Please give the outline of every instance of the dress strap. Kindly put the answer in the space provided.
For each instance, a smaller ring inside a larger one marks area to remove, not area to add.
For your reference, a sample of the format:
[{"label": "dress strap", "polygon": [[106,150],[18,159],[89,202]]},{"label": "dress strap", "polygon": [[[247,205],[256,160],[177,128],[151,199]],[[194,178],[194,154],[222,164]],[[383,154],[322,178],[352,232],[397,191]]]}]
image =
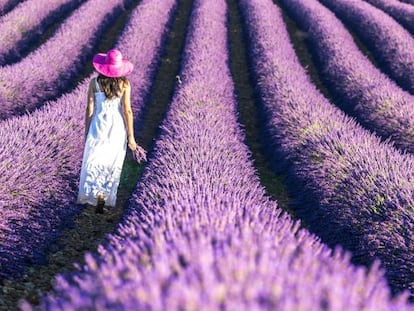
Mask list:
[{"label": "dress strap", "polygon": [[96,90],[97,92],[101,92],[100,87],[98,82],[98,78],[95,78]]}]

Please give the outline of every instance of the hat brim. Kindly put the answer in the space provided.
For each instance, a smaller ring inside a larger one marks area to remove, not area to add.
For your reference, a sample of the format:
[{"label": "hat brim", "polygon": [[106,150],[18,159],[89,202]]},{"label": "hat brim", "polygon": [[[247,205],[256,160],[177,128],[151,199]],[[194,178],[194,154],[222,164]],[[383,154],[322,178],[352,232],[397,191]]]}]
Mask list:
[{"label": "hat brim", "polygon": [[105,62],[106,58],[106,54],[104,54],[100,53],[95,55],[92,62],[95,69],[98,73],[100,73],[105,76],[110,77],[120,77],[125,76],[129,74],[133,71],[133,64],[124,58],[122,60],[121,64],[113,65]]}]

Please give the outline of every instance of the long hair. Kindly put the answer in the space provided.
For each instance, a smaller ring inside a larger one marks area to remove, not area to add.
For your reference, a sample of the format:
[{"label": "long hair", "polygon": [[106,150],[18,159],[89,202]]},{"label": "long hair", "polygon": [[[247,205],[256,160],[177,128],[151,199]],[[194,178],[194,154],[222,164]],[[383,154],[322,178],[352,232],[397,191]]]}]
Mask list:
[{"label": "long hair", "polygon": [[110,99],[112,98],[121,96],[122,91],[121,86],[126,84],[128,80],[127,79],[126,77],[119,77],[113,78],[109,77],[99,74],[97,79],[106,97]]}]

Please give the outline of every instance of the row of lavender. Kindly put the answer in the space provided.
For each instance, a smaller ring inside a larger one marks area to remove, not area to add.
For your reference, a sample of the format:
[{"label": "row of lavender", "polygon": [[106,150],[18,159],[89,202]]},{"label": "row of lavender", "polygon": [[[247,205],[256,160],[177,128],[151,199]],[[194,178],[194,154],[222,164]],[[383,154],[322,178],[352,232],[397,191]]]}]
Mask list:
[{"label": "row of lavender", "polygon": [[364,0],[379,8],[390,15],[413,34],[414,34],[414,23],[412,22],[414,19],[414,6],[409,4],[403,3],[397,0]]},{"label": "row of lavender", "polygon": [[[257,310],[265,309],[292,310],[308,310],[314,308],[337,310],[405,310],[412,309],[403,298],[390,302],[387,286],[376,266],[366,274],[364,269],[351,266],[348,257],[339,252],[334,254],[306,231],[302,230],[267,197],[254,170],[237,118],[234,86],[229,73],[226,25],[226,5],[224,0],[195,0],[183,59],[181,76],[182,82],[177,88],[150,160],[131,200],[129,208],[115,234],[110,236],[108,243],[99,247],[99,255],[86,254],[86,264],[78,273],[65,277],[58,277],[54,292],[45,298],[40,309],[45,310],[69,309],[84,310]],[[22,310],[32,310],[31,306],[24,304]]]},{"label": "row of lavender", "polygon": [[0,120],[5,119],[13,115],[20,115],[35,109],[45,101],[56,97],[63,93],[72,79],[82,72],[86,62],[91,56],[92,51],[106,26],[108,26],[121,11],[123,6],[136,0],[89,0],[82,5],[64,22],[50,39],[21,61],[11,65],[0,67]]},{"label": "row of lavender", "polygon": [[[275,166],[285,164],[290,179],[289,183],[297,201],[297,212],[309,227],[331,246],[339,244],[352,251],[354,262],[368,264],[378,257],[386,269],[386,275],[394,290],[414,289],[414,263],[412,255],[414,251],[414,159],[409,155],[403,155],[362,128],[322,96],[313,84],[300,64],[292,46],[279,9],[275,9],[269,0],[266,5],[256,6],[256,15],[249,13],[254,9],[244,3],[244,9],[250,44],[249,50],[266,121],[266,127],[269,150],[273,157]],[[316,21],[324,13],[315,1],[303,0],[282,0],[285,6],[306,24],[313,17]],[[318,37],[320,27],[314,26],[313,31]]]},{"label": "row of lavender", "polygon": [[[397,83],[414,95],[414,39],[411,34],[386,13],[366,2],[353,0],[339,0],[335,1],[325,0],[319,0],[328,7],[352,29],[363,41],[373,53],[380,65]],[[411,22],[414,26],[413,18]]]},{"label": "row of lavender", "polygon": [[0,0],[0,15],[6,14],[8,12],[14,8],[18,3],[22,1],[23,0]]},{"label": "row of lavender", "polygon": [[0,18],[0,66],[21,60],[21,54],[26,52],[30,46],[45,30],[48,27],[60,19],[59,18],[67,12],[75,8],[86,0],[28,0],[17,6],[14,10]]},{"label": "row of lavender", "polygon": [[[84,102],[88,81],[84,81],[76,90],[68,94],[27,116],[11,118],[0,123],[0,165],[2,173],[0,177],[0,267],[0,279],[16,277],[25,266],[43,261],[48,247],[59,235],[63,227],[72,221],[74,215],[79,212],[80,206],[75,205],[83,147],[83,141],[78,137],[83,137],[83,128]],[[173,0],[153,1],[143,0],[131,16],[118,44],[118,46],[128,58],[133,59],[136,66],[130,79],[134,92],[133,110],[138,120],[142,114],[144,97],[149,91],[152,77],[164,38],[165,31],[175,4]]]},{"label": "row of lavender", "polygon": [[398,148],[414,154],[414,99],[409,93],[402,90],[369,61],[359,50],[352,37],[341,22],[336,18],[334,14],[316,0],[305,2],[291,1],[283,1],[284,5],[289,13],[305,31],[319,66],[321,74],[330,90],[335,96],[342,109],[353,116],[364,126],[385,139],[391,140]]}]

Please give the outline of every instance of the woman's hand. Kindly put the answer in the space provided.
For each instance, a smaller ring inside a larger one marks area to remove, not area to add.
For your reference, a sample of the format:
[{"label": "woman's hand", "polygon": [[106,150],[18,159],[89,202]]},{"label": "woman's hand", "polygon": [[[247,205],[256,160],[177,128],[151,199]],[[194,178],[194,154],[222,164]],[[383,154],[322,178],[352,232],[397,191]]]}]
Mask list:
[{"label": "woman's hand", "polygon": [[129,136],[128,139],[128,147],[133,151],[137,148],[137,144],[134,137],[133,136]]}]

